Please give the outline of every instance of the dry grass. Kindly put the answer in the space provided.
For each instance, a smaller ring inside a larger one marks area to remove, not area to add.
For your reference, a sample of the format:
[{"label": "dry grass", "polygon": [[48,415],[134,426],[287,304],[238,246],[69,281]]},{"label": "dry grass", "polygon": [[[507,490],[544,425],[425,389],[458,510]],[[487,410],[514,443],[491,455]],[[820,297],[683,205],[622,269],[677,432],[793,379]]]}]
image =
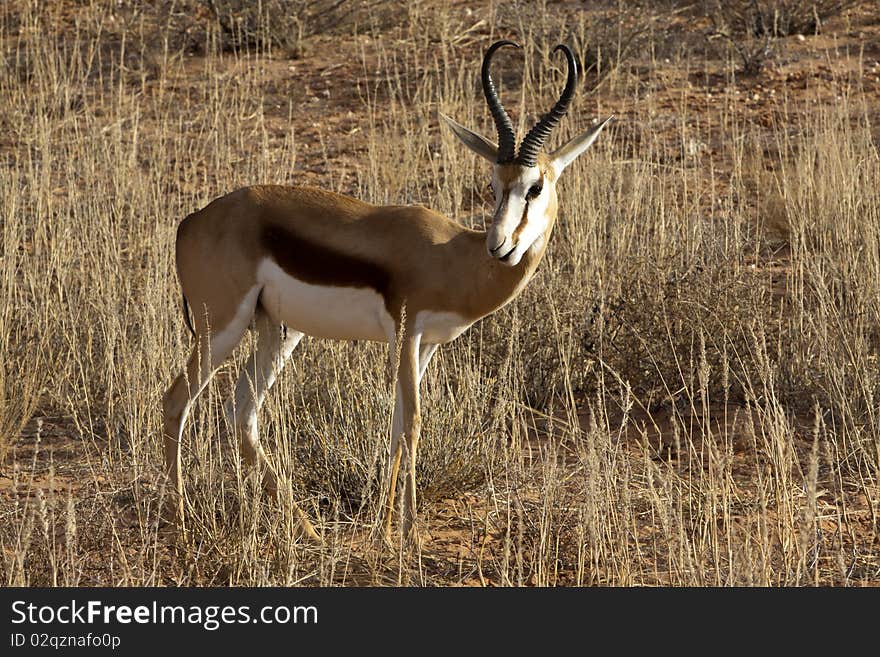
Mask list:
[{"label": "dry grass", "polygon": [[[298,32],[295,53],[273,40],[265,13],[249,27],[255,38],[232,40],[208,3],[59,3],[51,12],[28,0],[15,0],[0,10],[0,340],[0,446],[8,451],[0,475],[0,572],[6,585],[150,585],[154,584],[845,585],[880,583],[878,367],[880,296],[880,211],[876,55],[818,55],[826,87],[799,92],[794,64],[787,85],[738,78],[736,60],[706,60],[700,40],[679,23],[657,24],[659,4],[643,14],[579,13],[565,4],[520,3],[520,13],[426,1],[391,19],[382,2],[361,3],[362,19],[333,34]],[[379,464],[384,460],[393,401],[381,345],[304,341],[264,407],[260,428],[267,445],[325,535],[326,548],[309,548],[294,540],[291,514],[265,499],[239,463],[222,411],[234,366],[226,367],[200,399],[188,429],[185,467],[193,543],[180,546],[158,512],[164,500],[159,399],[189,350],[171,254],[177,221],[213,198],[244,184],[313,182],[376,202],[422,203],[476,226],[487,212],[487,168],[437,128],[437,109],[491,135],[476,79],[482,47],[502,33],[525,43],[526,66],[502,64],[503,98],[523,124],[550,103],[562,77],[546,46],[564,39],[577,42],[595,66],[557,140],[614,111],[620,119],[561,181],[562,214],[545,263],[520,299],[439,352],[426,378],[419,471],[424,541],[419,554],[378,552],[366,540],[377,513]]]}]

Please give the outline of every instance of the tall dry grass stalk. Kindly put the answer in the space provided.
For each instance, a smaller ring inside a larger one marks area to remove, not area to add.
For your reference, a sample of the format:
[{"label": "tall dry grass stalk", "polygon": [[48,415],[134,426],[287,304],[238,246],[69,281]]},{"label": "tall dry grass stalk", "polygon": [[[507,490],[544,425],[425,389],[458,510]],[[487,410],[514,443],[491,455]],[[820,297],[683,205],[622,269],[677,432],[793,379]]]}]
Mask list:
[{"label": "tall dry grass stalk", "polygon": [[[192,544],[178,545],[164,521],[159,401],[189,349],[172,261],[175,226],[184,215],[223,193],[252,182],[296,183],[313,171],[325,185],[377,203],[423,203],[473,226],[481,226],[487,207],[487,168],[437,128],[437,109],[491,135],[477,83],[479,32],[459,13],[418,3],[394,28],[406,47],[373,38],[383,27],[366,23],[357,80],[330,80],[355,87],[357,162],[334,156],[338,134],[312,136],[298,109],[313,101],[295,83],[283,105],[273,88],[288,65],[271,50],[225,49],[219,23],[192,37],[206,49],[196,56],[175,47],[168,24],[152,33],[146,17],[122,30],[109,2],[85,3],[66,30],[39,3],[17,0],[2,15],[0,217],[4,245],[0,265],[0,445],[12,445],[0,507],[0,562],[5,583],[21,585],[561,584],[786,585],[875,583],[878,579],[878,300],[880,296],[880,158],[857,86],[834,108],[818,109],[809,120],[785,115],[769,130],[748,124],[735,101],[719,107],[713,121],[680,107],[672,132],[682,147],[673,159],[660,120],[623,118],[561,182],[561,216],[545,263],[520,299],[439,352],[424,382],[424,427],[418,474],[427,536],[419,555],[381,553],[366,542],[377,504],[393,399],[381,345],[303,341],[259,418],[263,439],[305,509],[320,522],[327,547],[311,549],[293,540],[295,521],[285,507],[267,501],[240,463],[221,408],[245,348],[200,397],[186,433],[185,469]],[[525,74],[502,68],[504,100],[524,121],[552,100],[560,80],[545,46],[567,38],[591,41],[588,22],[572,33],[545,8],[534,23],[513,26],[525,47]],[[609,113],[603,94],[655,111],[627,63],[611,55],[601,94],[584,93],[557,138],[584,129],[592,117]],[[713,140],[722,145],[714,154],[700,145]]]}]

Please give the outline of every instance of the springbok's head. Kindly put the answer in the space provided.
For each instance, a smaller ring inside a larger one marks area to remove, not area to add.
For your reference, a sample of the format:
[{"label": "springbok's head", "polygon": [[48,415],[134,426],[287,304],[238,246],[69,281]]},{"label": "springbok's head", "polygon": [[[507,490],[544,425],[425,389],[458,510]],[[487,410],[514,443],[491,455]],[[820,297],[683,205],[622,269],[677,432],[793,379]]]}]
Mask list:
[{"label": "springbok's head", "polygon": [[554,50],[563,52],[567,60],[568,71],[565,88],[553,108],[534,125],[522,141],[517,152],[515,133],[510,118],[501,104],[490,73],[491,57],[502,46],[520,47],[511,41],[501,40],[490,46],[483,59],[481,74],[483,90],[498,133],[498,145],[441,114],[456,136],[472,151],[493,163],[492,187],[495,195],[495,210],[487,236],[487,249],[490,255],[508,266],[516,266],[528,250],[540,240],[555,217],[557,204],[555,184],[563,170],[591,145],[611,117],[607,118],[548,154],[542,152],[543,145],[552,130],[567,112],[576,88],[578,78],[577,65],[572,51],[566,45],[557,45]]}]

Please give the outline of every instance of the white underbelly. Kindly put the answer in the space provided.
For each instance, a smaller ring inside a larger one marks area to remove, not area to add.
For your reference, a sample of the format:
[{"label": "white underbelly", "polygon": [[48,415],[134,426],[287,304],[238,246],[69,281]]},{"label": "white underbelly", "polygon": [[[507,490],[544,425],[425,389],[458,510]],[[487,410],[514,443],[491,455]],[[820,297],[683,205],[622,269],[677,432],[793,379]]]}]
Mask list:
[{"label": "white underbelly", "polygon": [[[309,284],[290,276],[273,261],[266,258],[260,265],[257,273],[259,282],[262,286],[261,303],[270,316],[290,328],[314,337],[345,340],[368,340],[386,342],[396,333],[395,322],[386,309],[383,297],[371,288],[340,287]],[[421,342],[428,344],[444,344],[456,338],[473,323],[454,312],[422,310],[416,316],[415,331],[421,335]]]},{"label": "white underbelly", "polygon": [[385,307],[383,297],[373,289],[365,288],[325,286],[306,283],[290,276],[273,261],[267,259],[262,261],[257,271],[258,279],[263,286],[260,300],[266,311],[275,319],[290,328],[314,337],[345,340],[359,340],[388,341],[389,331],[393,334],[394,322]]}]

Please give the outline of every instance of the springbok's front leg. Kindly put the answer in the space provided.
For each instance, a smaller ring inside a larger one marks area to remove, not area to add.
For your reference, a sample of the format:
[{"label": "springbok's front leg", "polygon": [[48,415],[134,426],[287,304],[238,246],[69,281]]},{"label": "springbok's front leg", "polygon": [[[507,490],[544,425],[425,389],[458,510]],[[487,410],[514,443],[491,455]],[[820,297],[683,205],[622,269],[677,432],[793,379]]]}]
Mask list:
[{"label": "springbok's front leg", "polygon": [[385,538],[390,544],[392,539],[391,525],[397,483],[401,462],[405,463],[406,484],[404,490],[402,529],[405,540],[415,540],[416,489],[415,474],[417,450],[421,426],[419,394],[419,382],[428,361],[436,348],[433,344],[420,350],[421,335],[417,333],[406,333],[400,350],[397,379],[395,407],[392,425],[392,433],[388,472],[389,480],[385,511]]}]

